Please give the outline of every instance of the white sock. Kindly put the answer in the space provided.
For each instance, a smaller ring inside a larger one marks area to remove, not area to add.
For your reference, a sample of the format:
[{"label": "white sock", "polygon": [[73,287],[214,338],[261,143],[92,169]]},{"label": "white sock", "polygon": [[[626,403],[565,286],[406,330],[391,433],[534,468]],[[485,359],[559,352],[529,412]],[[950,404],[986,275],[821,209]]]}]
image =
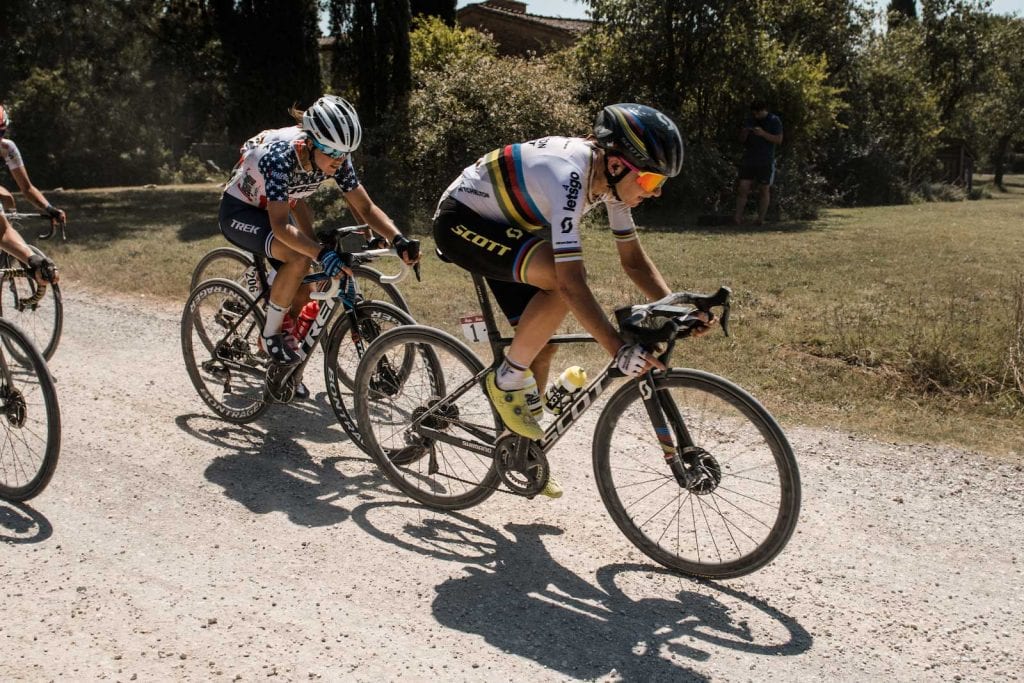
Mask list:
[{"label": "white sock", "polygon": [[280,332],[282,328],[284,316],[288,308],[279,306],[272,301],[268,301],[266,312],[266,321],[263,330],[263,334],[264,338],[268,338]]},{"label": "white sock", "polygon": [[495,382],[498,388],[505,390],[515,390],[522,389],[526,384],[526,378],[529,371],[527,367],[521,366],[506,357],[496,372]]}]

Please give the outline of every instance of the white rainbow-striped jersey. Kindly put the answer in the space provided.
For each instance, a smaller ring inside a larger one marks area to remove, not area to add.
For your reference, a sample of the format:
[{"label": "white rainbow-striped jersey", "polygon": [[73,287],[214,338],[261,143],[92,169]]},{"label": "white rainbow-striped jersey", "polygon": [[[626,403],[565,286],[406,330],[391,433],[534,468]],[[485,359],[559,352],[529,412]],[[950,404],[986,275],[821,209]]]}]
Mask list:
[{"label": "white rainbow-striped jersey", "polygon": [[551,136],[519,144],[508,145],[486,154],[461,174],[447,189],[441,199],[451,197],[482,217],[521,228],[551,242],[555,263],[583,260],[579,228],[583,216],[598,204],[606,204],[610,228],[618,241],[636,240],[636,229],[630,208],[608,193],[588,202],[591,173],[597,150],[592,143],[582,138]]}]

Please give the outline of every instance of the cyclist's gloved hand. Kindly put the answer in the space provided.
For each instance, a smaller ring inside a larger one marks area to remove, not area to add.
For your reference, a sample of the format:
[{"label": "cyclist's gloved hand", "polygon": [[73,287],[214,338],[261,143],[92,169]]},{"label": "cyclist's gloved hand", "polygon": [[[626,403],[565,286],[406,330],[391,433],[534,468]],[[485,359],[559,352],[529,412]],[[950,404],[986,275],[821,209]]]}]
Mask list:
[{"label": "cyclist's gloved hand", "polygon": [[45,209],[46,213],[50,216],[51,220],[56,221],[62,223],[66,222],[66,215],[64,211],[49,204]]},{"label": "cyclist's gloved hand", "polygon": [[615,364],[618,370],[628,377],[635,377],[644,373],[648,366],[648,351],[640,344],[625,344],[620,347],[615,356]]},{"label": "cyclist's gloved hand", "polygon": [[329,247],[324,247],[318,255],[317,261],[322,268],[324,273],[333,278],[339,274],[344,268],[351,265],[351,255],[347,253],[340,253]]},{"label": "cyclist's gloved hand", "polygon": [[392,244],[398,256],[406,263],[411,265],[419,261],[420,253],[420,242],[417,240],[411,240],[400,234],[392,240]]},{"label": "cyclist's gloved hand", "polygon": [[28,259],[27,268],[28,272],[33,278],[41,280],[45,282],[52,283],[56,281],[56,274],[57,268],[54,262],[48,257],[33,253]]}]

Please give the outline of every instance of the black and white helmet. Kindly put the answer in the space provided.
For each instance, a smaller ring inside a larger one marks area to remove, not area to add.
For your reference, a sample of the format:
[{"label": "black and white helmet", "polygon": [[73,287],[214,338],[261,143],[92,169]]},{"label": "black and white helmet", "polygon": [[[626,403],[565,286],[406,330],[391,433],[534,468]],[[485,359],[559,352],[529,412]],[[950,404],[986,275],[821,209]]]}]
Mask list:
[{"label": "black and white helmet", "polygon": [[340,152],[349,153],[355,151],[361,144],[362,130],[355,108],[343,98],[331,95],[324,95],[305,111],[302,117],[301,128],[312,136],[314,140],[324,147]]}]

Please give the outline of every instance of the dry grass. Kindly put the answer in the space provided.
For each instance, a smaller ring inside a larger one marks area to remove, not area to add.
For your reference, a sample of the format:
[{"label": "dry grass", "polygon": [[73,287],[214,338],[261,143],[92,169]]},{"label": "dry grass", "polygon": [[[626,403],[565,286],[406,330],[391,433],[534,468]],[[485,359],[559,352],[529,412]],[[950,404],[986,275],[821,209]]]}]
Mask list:
[{"label": "dry grass", "polygon": [[[733,337],[711,336],[681,345],[676,362],[717,372],[749,388],[786,424],[804,423],[852,430],[900,441],[948,442],[998,453],[1020,453],[1024,439],[1024,284],[1024,190],[1019,178],[1010,178],[1011,192],[985,200],[827,211],[819,221],[752,228],[693,229],[653,228],[643,231],[643,244],[675,288],[711,290],[725,283],[734,289]],[[68,209],[73,221],[68,245],[45,245],[69,279],[125,292],[134,290],[183,302],[191,267],[206,250],[223,243],[216,226],[218,191],[214,185],[167,188],[55,193],[54,201]],[[419,320],[458,332],[458,316],[474,312],[476,306],[466,273],[428,256],[423,266],[424,282],[403,287]],[[595,220],[584,232],[591,287],[608,308],[641,299],[618,269],[611,239]],[[577,362],[581,356],[591,369],[604,362],[596,348],[563,350],[555,364]]]}]

